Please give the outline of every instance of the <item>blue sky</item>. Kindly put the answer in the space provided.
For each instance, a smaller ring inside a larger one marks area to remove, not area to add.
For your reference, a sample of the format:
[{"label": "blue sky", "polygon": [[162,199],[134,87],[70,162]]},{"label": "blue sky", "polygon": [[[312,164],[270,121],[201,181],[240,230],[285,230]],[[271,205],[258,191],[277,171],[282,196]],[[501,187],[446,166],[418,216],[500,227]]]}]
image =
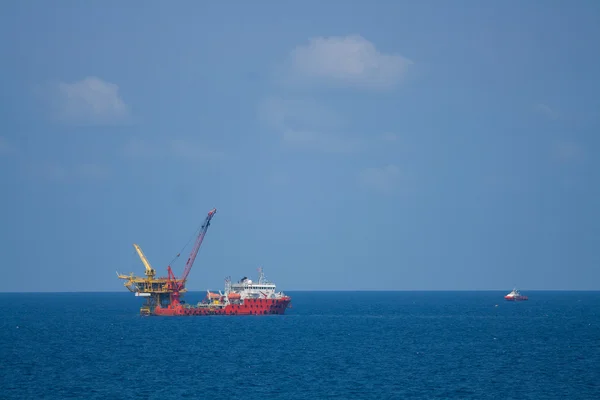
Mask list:
[{"label": "blue sky", "polygon": [[[190,290],[221,289],[224,277],[254,276],[259,265],[282,290],[431,290],[532,289],[600,289],[600,102],[599,3],[594,1],[418,1],[238,2],[160,1],[132,2],[24,1],[4,2],[0,7],[0,84],[0,188],[1,291],[125,291],[114,272],[144,272],[131,244],[138,243],[158,271],[163,271],[214,206],[218,209],[187,283]],[[177,275],[183,270],[185,257],[173,266]]]}]

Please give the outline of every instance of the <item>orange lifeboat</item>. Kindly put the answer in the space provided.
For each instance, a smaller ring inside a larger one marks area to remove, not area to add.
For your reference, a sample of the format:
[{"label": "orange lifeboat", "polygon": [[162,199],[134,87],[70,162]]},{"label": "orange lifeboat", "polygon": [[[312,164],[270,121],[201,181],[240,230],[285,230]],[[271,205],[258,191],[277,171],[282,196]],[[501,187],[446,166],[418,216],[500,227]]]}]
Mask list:
[{"label": "orange lifeboat", "polygon": [[242,296],[238,293],[229,293],[228,298],[231,299],[240,299],[241,297]]}]

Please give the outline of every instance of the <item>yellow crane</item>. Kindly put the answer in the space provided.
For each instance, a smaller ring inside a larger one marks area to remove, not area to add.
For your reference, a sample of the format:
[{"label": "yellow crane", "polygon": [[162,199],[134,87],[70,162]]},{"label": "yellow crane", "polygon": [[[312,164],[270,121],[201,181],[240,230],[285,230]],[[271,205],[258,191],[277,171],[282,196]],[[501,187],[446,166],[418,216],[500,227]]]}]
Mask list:
[{"label": "yellow crane", "polygon": [[[146,277],[140,277],[136,276],[132,273],[128,275],[117,273],[118,278],[125,280],[124,286],[130,291],[145,297],[153,293],[158,293],[162,294],[175,292],[176,288],[173,286],[176,284],[182,284],[181,280],[171,280],[167,277],[155,277],[156,273],[155,269],[150,264],[139,245],[133,244],[134,247],[137,253],[145,267],[145,273]],[[181,291],[184,292],[185,288]]]},{"label": "yellow crane", "polygon": [[147,300],[146,304],[141,308],[142,315],[149,315],[152,308],[159,304],[168,302],[170,294],[176,290],[174,284],[181,284],[180,280],[172,281],[166,277],[156,277],[156,272],[147,259],[139,245],[133,244],[136,251],[145,268],[145,273],[146,277],[140,277],[136,276],[132,273],[128,275],[117,273],[118,278],[125,280],[124,285],[131,292],[138,296],[145,297]]},{"label": "yellow crane", "polygon": [[[131,292],[137,296],[146,298],[146,303],[140,310],[142,315],[150,315],[156,306],[165,307],[174,302],[180,305],[179,296],[188,291],[185,287],[186,280],[212,218],[217,209],[212,209],[208,214],[205,222],[202,226],[197,238],[193,249],[187,261],[183,274],[180,278],[176,278],[173,273],[170,264],[167,268],[168,276],[164,277],[156,277],[156,270],[152,267],[139,245],[134,243],[133,245],[140,259],[145,267],[145,277],[139,276],[135,276],[133,272],[128,275],[117,272],[118,278],[124,280],[124,286]],[[176,257],[180,257],[178,253]]]},{"label": "yellow crane", "polygon": [[146,269],[145,274],[149,279],[153,279],[156,274],[156,270],[152,268],[150,264],[139,245],[138,245],[134,243],[133,245],[140,258]]}]

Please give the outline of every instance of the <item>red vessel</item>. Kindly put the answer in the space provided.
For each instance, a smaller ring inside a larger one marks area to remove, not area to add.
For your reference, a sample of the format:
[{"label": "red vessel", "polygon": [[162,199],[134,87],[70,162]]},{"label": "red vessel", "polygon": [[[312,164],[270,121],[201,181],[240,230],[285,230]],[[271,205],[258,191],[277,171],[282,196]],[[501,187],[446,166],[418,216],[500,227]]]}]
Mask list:
[{"label": "red vessel", "polygon": [[509,301],[521,301],[528,300],[528,297],[524,295],[523,295],[515,288],[508,294],[504,296],[505,299]]},{"label": "red vessel", "polygon": [[173,301],[165,307],[158,305],[153,310],[153,315],[164,316],[192,316],[215,315],[255,315],[284,314],[291,301],[290,297],[281,292],[276,292],[276,285],[267,281],[261,268],[259,268],[259,278],[257,283],[245,277],[233,285],[228,277],[225,282],[225,293],[216,293],[208,291],[205,299],[193,307],[178,301]]},{"label": "red vessel", "polygon": [[[117,272],[118,278],[125,280],[124,286],[137,297],[145,297],[146,301],[140,310],[141,315],[172,316],[238,315],[253,315],[284,314],[291,301],[290,297],[281,292],[277,292],[274,284],[266,280],[262,268],[259,268],[259,278],[257,282],[253,282],[245,277],[238,282],[232,284],[230,278],[226,279],[224,293],[213,293],[208,290],[206,298],[194,306],[187,305],[181,298],[187,290],[185,286],[187,279],[216,209],[212,209],[208,214],[200,230],[181,277],[176,279],[170,264],[167,268],[167,277],[156,277],[156,272],[138,245],[133,245],[146,269],[145,278],[136,276],[132,273],[128,275],[122,275]],[[173,260],[177,259],[180,253]]]}]

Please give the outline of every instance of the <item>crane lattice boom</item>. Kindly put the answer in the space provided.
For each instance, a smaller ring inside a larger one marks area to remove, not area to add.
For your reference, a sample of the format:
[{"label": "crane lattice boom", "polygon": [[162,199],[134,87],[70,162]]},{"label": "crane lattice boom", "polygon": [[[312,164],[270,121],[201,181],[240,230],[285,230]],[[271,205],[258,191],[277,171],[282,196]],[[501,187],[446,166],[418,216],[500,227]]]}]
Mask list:
[{"label": "crane lattice boom", "polygon": [[181,290],[185,284],[185,283],[190,272],[196,257],[209,226],[212,218],[216,212],[216,208],[213,208],[208,214],[197,238],[194,246],[186,263],[184,271],[177,285],[179,290]]}]

